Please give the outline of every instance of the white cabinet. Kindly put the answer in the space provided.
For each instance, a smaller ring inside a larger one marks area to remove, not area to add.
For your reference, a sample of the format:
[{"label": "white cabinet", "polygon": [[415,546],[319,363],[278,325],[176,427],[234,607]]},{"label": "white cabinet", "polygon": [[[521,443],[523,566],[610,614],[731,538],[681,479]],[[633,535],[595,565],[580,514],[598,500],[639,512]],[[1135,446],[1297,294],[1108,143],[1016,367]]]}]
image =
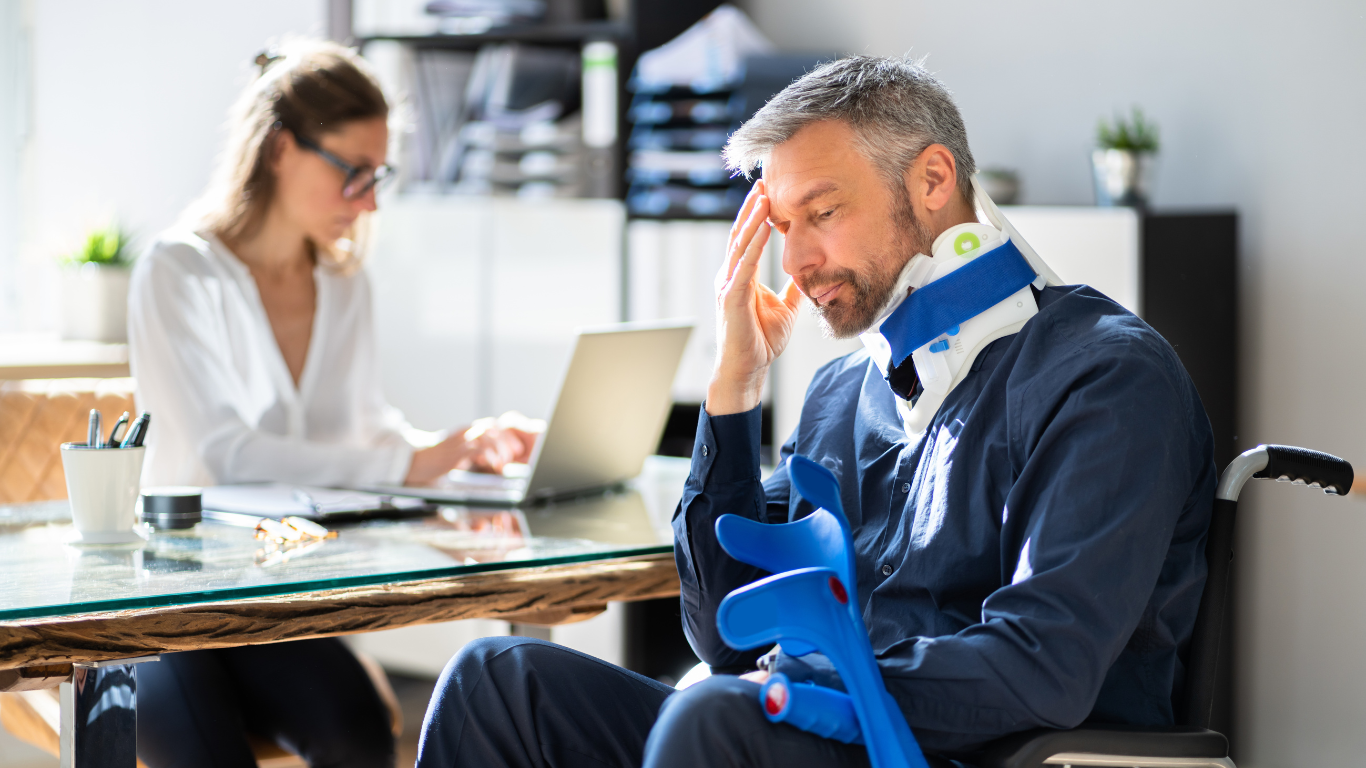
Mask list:
[{"label": "white cabinet", "polygon": [[715,310],[716,302],[714,281],[724,259],[730,224],[718,221],[686,221],[634,220],[628,227],[628,319],[633,320],[689,319],[697,323],[687,345],[674,385],[673,398],[678,403],[699,403],[703,401],[711,373],[716,347]]},{"label": "white cabinet", "polygon": [[398,195],[383,201],[368,267],[375,289],[375,312],[381,371],[386,397],[418,427],[428,429],[448,428],[514,408],[534,417],[548,417],[577,327],[619,322],[621,313],[624,211],[620,202],[607,200],[561,200],[539,201],[477,197]]},{"label": "white cabinet", "polygon": [[1133,208],[1070,207],[1056,206],[1009,206],[1000,210],[1066,284],[1088,284],[1137,314],[1141,314],[1140,218]]}]

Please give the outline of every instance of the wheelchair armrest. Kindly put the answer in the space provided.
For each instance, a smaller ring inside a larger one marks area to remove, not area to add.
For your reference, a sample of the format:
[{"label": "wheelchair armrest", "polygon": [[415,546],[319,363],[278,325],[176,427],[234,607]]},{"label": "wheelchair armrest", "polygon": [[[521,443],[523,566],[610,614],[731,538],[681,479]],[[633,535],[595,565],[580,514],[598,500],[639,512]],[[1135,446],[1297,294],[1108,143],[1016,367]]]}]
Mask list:
[{"label": "wheelchair armrest", "polygon": [[1160,729],[1112,725],[1106,726],[1085,724],[1073,730],[1037,729],[1004,737],[987,745],[974,763],[982,768],[1040,768],[1048,758],[1061,753],[1090,753],[1146,757],[1166,757],[1219,758],[1228,756],[1228,742],[1224,735],[1207,729],[1182,726]]}]

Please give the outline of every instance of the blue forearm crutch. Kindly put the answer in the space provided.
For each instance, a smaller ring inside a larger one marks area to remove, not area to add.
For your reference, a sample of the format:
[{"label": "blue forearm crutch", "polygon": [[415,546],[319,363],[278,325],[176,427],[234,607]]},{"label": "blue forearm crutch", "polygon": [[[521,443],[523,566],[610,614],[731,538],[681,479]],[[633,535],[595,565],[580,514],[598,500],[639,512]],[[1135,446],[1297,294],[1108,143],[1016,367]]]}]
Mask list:
[{"label": "blue forearm crutch", "polygon": [[852,699],[845,693],[811,683],[792,683],[783,673],[772,673],[760,690],[760,699],[769,720],[773,722],[784,722],[814,734],[848,743],[864,743]]},{"label": "blue forearm crutch", "polygon": [[789,477],[800,494],[819,508],[813,514],[789,524],[764,524],[731,515],[724,515],[715,523],[719,542],[732,557],[776,574],[731,592],[720,604],[717,614],[718,630],[726,643],[740,650],[780,643],[786,652],[801,656],[817,650],[830,658],[849,693],[789,682],[776,676],[761,689],[760,700],[770,720],[786,722],[813,733],[851,743],[863,739],[874,768],[928,768],[901,711],[886,691],[859,609],[849,529],[840,502],[838,481],[826,468],[796,454],[789,461]]}]

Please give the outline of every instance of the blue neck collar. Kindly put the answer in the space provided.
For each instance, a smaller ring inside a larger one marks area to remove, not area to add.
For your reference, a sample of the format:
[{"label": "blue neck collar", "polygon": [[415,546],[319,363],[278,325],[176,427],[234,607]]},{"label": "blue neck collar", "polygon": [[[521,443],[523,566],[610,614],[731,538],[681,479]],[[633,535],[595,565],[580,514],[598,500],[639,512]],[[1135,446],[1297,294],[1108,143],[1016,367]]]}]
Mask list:
[{"label": "blue neck collar", "polygon": [[889,368],[899,366],[916,350],[958,325],[984,312],[1036,280],[1037,275],[1017,247],[1008,240],[1001,245],[973,259],[962,267],[914,291],[882,323],[880,331],[891,347],[892,355]]}]

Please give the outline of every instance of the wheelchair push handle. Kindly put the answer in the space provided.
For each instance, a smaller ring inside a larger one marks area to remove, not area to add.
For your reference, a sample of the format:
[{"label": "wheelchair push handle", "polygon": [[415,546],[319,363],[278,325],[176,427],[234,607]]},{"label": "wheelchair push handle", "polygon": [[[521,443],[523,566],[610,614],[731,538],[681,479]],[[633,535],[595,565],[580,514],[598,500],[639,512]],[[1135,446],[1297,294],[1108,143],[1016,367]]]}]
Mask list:
[{"label": "wheelchair push handle", "polygon": [[1251,478],[1269,478],[1320,489],[1331,495],[1345,496],[1351,490],[1354,474],[1351,464],[1345,460],[1327,453],[1292,446],[1276,445],[1262,445],[1241,454],[1228,465],[1220,479],[1216,498],[1236,502],[1243,485]]},{"label": "wheelchair push handle", "polygon": [[1355,476],[1350,463],[1330,454],[1298,447],[1278,445],[1266,445],[1268,460],[1267,467],[1253,477],[1266,477],[1322,489],[1328,494],[1345,495],[1350,491]]}]

